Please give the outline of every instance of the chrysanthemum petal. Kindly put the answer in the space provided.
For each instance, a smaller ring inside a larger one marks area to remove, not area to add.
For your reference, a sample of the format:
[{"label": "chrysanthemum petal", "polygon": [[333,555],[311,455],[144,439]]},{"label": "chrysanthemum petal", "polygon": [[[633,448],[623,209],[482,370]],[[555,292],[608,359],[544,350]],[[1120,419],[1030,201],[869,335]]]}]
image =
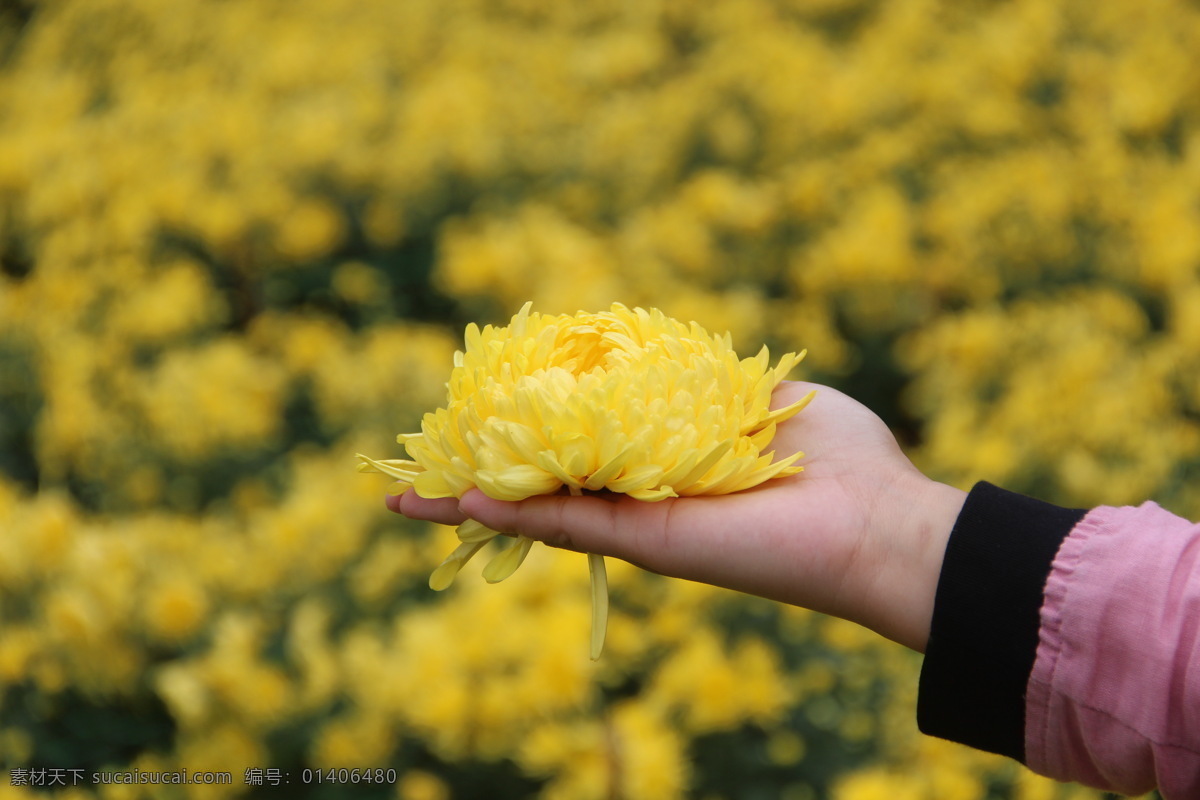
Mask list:
[{"label": "chrysanthemum petal", "polygon": [[775,410],[768,414],[765,420],[777,423],[782,422],[794,416],[806,407],[816,395],[816,390],[812,390],[799,400],[787,406]]},{"label": "chrysanthemum petal", "polygon": [[752,488],[780,475],[785,470],[791,468],[795,461],[803,457],[805,453],[799,452],[784,459],[772,463],[745,476],[727,492],[731,493]]},{"label": "chrysanthemum petal", "polygon": [[445,474],[440,471],[427,470],[416,477],[412,483],[418,495],[424,498],[432,499],[456,496],[446,481]]},{"label": "chrysanthemum petal", "polygon": [[489,425],[490,433],[498,437],[516,457],[527,463],[533,463],[541,450],[545,449],[545,444],[529,425],[509,420],[495,420]]},{"label": "chrysanthemum petal", "polygon": [[689,487],[699,480],[727,453],[731,450],[734,442],[731,438],[718,442],[706,453],[700,458],[692,469],[681,476],[673,480],[664,474],[663,482],[668,483],[680,491]]},{"label": "chrysanthemum petal", "polygon": [[604,560],[602,556],[589,553],[588,558],[592,600],[592,627],[590,645],[590,658],[594,661],[600,657],[605,639],[609,604],[606,569]]},{"label": "chrysanthemum petal", "polygon": [[762,428],[756,431],[749,437],[752,445],[755,450],[760,452],[769,445],[774,438],[776,432],[777,426],[774,421],[769,421],[764,424]]},{"label": "chrysanthemum petal", "polygon": [[788,353],[781,357],[779,362],[773,371],[774,375],[774,384],[777,385],[784,380],[787,376],[806,356],[808,350],[803,350],[798,353]]},{"label": "chrysanthemum petal", "polygon": [[664,472],[660,482],[667,485],[673,485],[683,477],[692,471],[701,459],[702,454],[693,448],[689,448],[683,452],[670,469]]},{"label": "chrysanthemum petal", "polygon": [[476,467],[462,458],[456,456],[451,458],[449,467],[443,469],[443,476],[452,496],[460,497],[467,491],[475,486],[473,475]]},{"label": "chrysanthemum petal", "polygon": [[747,454],[742,453],[734,456],[721,463],[708,475],[697,489],[684,492],[689,495],[698,494],[713,495],[726,494],[746,476],[754,471],[757,458],[757,453]]},{"label": "chrysanthemum petal", "polygon": [[595,465],[596,459],[596,448],[593,440],[590,436],[580,433],[575,433],[560,438],[556,443],[558,451],[558,460],[569,475],[576,476],[582,476],[591,472]]},{"label": "chrysanthemum petal", "polygon": [[559,463],[556,453],[552,450],[543,450],[537,454],[536,459],[537,465],[554,476],[565,485],[576,488],[581,487],[582,483],[570,474],[563,465]]},{"label": "chrysanthemum petal", "polygon": [[482,574],[485,580],[490,583],[497,583],[510,576],[521,565],[528,554],[534,540],[524,536],[518,536],[514,543],[492,558],[484,568]]},{"label": "chrysanthemum petal", "polygon": [[449,587],[462,567],[486,542],[480,541],[478,542],[465,542],[461,544],[434,570],[429,579],[429,587],[435,591],[441,591]]},{"label": "chrysanthemum petal", "polygon": [[477,485],[487,496],[500,500],[521,500],[532,496],[552,493],[561,487],[563,481],[543,468],[530,464],[513,465],[503,470],[478,470],[475,474]]},{"label": "chrysanthemum petal", "polygon": [[486,542],[491,540],[500,534],[498,532],[487,527],[475,520],[468,519],[456,528],[456,534],[461,542],[470,543]]},{"label": "chrysanthemum petal", "polygon": [[598,490],[604,488],[607,483],[624,468],[629,455],[633,449],[633,445],[626,445],[622,450],[612,457],[609,461],[602,465],[584,482],[583,487],[590,490]]},{"label": "chrysanthemum petal", "polygon": [[[752,406],[759,414],[758,419],[761,420],[769,411],[770,400],[776,385],[772,380],[770,376],[764,376],[759,378],[752,391],[750,401]],[[756,423],[755,427],[760,424]]]},{"label": "chrysanthemum petal", "polygon": [[636,489],[644,489],[657,485],[664,471],[662,467],[654,464],[644,464],[627,471],[619,478],[608,482],[605,488],[617,493],[629,493]]},{"label": "chrysanthemum petal", "polygon": [[413,461],[397,459],[375,460],[361,454],[355,454],[360,462],[357,467],[358,471],[363,472],[371,471],[385,474],[397,479],[410,481],[425,469],[421,465]]},{"label": "chrysanthemum petal", "polygon": [[668,498],[680,496],[671,486],[662,486],[654,489],[637,489],[626,492],[629,496],[642,501],[651,502],[657,502]]}]

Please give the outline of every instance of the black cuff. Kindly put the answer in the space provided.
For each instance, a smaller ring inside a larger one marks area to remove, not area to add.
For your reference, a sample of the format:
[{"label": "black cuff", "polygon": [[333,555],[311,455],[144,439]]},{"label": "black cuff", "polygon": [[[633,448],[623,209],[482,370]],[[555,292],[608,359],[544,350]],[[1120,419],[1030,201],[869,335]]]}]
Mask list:
[{"label": "black cuff", "polygon": [[921,732],[1024,761],[1025,691],[1037,652],[1044,587],[1059,546],[1087,510],[1062,508],[979,482],[969,493],[948,542],[935,598],[930,637],[920,676],[917,717]]}]

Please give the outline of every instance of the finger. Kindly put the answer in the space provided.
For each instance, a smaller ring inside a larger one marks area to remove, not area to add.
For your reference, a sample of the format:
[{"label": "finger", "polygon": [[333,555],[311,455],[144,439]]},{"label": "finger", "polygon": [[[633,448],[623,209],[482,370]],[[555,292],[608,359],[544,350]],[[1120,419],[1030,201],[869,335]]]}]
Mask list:
[{"label": "finger", "polygon": [[605,555],[615,555],[614,548],[619,548],[618,529],[619,502],[592,496],[551,495],[534,497],[515,502],[496,500],[475,489],[467,492],[459,502],[460,510],[471,518],[503,533],[519,533],[556,547]]},{"label": "finger", "polygon": [[679,573],[683,559],[669,549],[669,520],[671,500],[650,504],[622,496],[611,498],[559,495],[538,496],[515,502],[494,500],[478,490],[471,490],[464,495],[458,506],[466,515],[497,531],[521,534],[554,547],[620,558],[656,572]]},{"label": "finger", "polygon": [[388,495],[385,502],[389,509],[410,518],[424,520],[447,525],[457,525],[465,521],[466,517],[458,508],[458,500],[454,498],[429,499],[420,497],[414,490],[410,490],[401,495],[396,496]]},{"label": "finger", "polygon": [[[756,509],[761,502],[745,494],[697,498],[672,498],[657,502],[643,502],[624,496],[611,497],[554,495],[534,497],[518,502],[497,501],[474,489],[462,497],[459,508],[470,517],[498,531],[522,534],[555,547],[615,557],[662,575],[699,581],[793,603],[795,575],[804,573],[796,555],[773,557],[779,543],[763,530],[774,525],[765,525]],[[811,560],[811,554],[801,553],[800,561]]]}]

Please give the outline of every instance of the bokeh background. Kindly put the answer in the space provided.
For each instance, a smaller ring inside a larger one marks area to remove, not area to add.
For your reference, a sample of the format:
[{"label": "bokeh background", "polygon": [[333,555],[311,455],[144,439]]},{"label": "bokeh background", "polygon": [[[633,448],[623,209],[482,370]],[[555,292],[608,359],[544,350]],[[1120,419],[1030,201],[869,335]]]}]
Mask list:
[{"label": "bokeh background", "polygon": [[[849,623],[611,565],[614,612],[604,660],[588,662],[589,592],[584,559],[537,548],[524,569],[495,587],[469,569],[449,592],[434,596],[424,581],[454,539],[450,530],[403,521],[382,508],[385,479],[355,473],[353,452],[401,457],[393,438],[437,405],[465,322],[504,322],[526,299],[546,313],[642,304],[732,335],[744,352],[809,348],[798,376],[832,383],[874,407],[928,474],[965,488],[981,478],[1064,505],[1156,502],[1195,519],[1200,502],[1200,6],[1185,0],[10,0],[0,5],[0,763],[3,767],[231,771],[232,787],[59,787],[58,797],[248,797],[847,800],[1082,800],[1100,793],[1041,780],[1011,762],[918,735],[914,723],[916,656]],[[396,783],[303,784],[305,768],[394,768]],[[246,786],[245,769],[280,769],[289,786]],[[0,798],[45,796],[3,774]]]}]

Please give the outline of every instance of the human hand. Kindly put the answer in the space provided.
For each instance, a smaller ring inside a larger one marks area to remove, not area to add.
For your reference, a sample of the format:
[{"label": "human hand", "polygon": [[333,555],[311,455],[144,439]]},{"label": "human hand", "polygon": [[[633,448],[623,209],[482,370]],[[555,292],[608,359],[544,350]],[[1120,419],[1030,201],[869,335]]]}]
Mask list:
[{"label": "human hand", "polygon": [[553,546],[620,558],[663,575],[699,581],[839,616],[864,625],[917,651],[925,651],[937,582],[949,534],[965,499],[964,492],[928,479],[904,456],[887,426],[865,406],[832,388],[807,383],[783,382],[774,393],[773,408],[790,404],[815,388],[818,394],[803,412],[780,425],[771,446],[779,456],[803,450],[805,471],[736,494],[672,498],[650,503],[615,494],[537,496],[518,502],[494,501],[475,488],[459,499],[424,499],[412,491],[387,500],[389,508],[409,517],[456,525],[469,517],[503,533],[520,533]]}]

